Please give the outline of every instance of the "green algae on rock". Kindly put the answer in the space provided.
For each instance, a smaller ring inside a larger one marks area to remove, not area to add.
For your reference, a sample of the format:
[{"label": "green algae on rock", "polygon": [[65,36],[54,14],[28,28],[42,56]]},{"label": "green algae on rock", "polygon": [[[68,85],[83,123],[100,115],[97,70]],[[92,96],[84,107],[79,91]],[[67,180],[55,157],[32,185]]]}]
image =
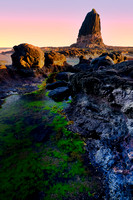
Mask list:
[{"label": "green algae on rock", "polygon": [[[48,99],[47,97],[36,99],[36,95],[34,95],[31,100],[30,96],[18,98],[14,101],[11,100],[12,96],[7,99],[7,103],[3,104],[3,108],[0,114],[1,130],[3,130],[1,134],[0,141],[2,145],[0,149],[1,155],[0,182],[1,186],[0,191],[0,199],[17,199],[21,200],[37,198],[45,199],[72,199],[80,195],[86,196],[86,199],[89,199],[89,195],[93,197],[96,192],[95,185],[100,183],[95,178],[88,181],[92,175],[91,175],[83,161],[84,149],[84,144],[79,135],[73,133],[67,129],[68,124],[73,122],[67,122],[63,109],[69,105],[65,102],[61,102],[57,103]],[[37,130],[36,136],[40,137],[39,134],[47,131],[47,129],[51,131],[48,132],[48,137],[43,138],[39,143],[34,136],[33,131]]]}]

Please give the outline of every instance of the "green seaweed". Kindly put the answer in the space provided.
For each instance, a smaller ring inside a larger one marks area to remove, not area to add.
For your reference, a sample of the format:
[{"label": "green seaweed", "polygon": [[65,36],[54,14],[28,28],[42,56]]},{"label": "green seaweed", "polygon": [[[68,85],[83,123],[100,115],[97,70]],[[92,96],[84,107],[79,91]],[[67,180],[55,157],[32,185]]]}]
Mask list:
[{"label": "green seaweed", "polygon": [[[7,109],[1,111],[0,120],[3,118],[0,128],[1,132],[0,139],[0,154],[1,158],[0,165],[0,199],[4,200],[8,199],[15,200],[13,199],[20,200],[31,199],[40,192],[45,194],[44,200],[57,199],[62,199],[65,197],[75,197],[80,193],[85,193],[87,197],[91,196],[94,190],[91,178],[89,182],[90,173],[87,170],[82,158],[85,152],[84,149],[84,143],[79,134],[68,131],[68,126],[74,122],[68,121],[63,108],[67,106],[67,102],[63,102],[57,103],[50,100],[46,98],[38,100],[34,99],[21,99],[17,107],[14,102]],[[40,124],[45,126],[49,126],[53,130],[48,140],[47,141],[38,143],[33,141],[30,135],[31,131],[37,128]]]}]

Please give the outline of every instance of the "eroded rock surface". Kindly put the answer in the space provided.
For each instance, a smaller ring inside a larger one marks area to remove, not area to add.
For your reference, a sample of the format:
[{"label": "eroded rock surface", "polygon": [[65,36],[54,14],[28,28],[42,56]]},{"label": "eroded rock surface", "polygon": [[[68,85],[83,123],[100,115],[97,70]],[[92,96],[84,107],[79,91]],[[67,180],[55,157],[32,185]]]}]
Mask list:
[{"label": "eroded rock surface", "polygon": [[64,66],[64,65],[66,61],[66,57],[62,54],[52,51],[48,53],[45,53],[45,65],[48,66],[52,65],[57,66]]},{"label": "eroded rock surface", "polygon": [[68,99],[68,98],[70,95],[70,91],[69,87],[65,86],[66,87],[62,86],[64,87],[58,87],[55,89],[49,92],[48,96],[54,100],[58,102],[58,101],[62,101]]},{"label": "eroded rock surface", "polygon": [[75,132],[79,132],[84,139],[86,143],[86,151],[88,152],[88,156],[92,164],[100,171],[102,171],[105,178],[104,182],[106,189],[106,199],[116,200],[114,199],[123,200],[131,200],[133,195],[133,125],[133,80],[132,76],[133,66],[133,61],[127,61],[100,69],[91,70],[86,72],[80,72],[72,76],[71,81],[71,88],[73,99],[72,104],[68,111],[68,116],[70,120],[73,120],[73,125],[71,125],[71,129]]},{"label": "eroded rock surface", "polygon": [[18,71],[23,73],[26,74],[32,74],[34,70],[42,69],[44,65],[44,54],[42,50],[38,47],[32,45],[30,44],[24,43],[13,47],[14,51],[14,52],[11,56],[12,60],[12,64]]},{"label": "eroded rock surface", "polygon": [[95,9],[91,9],[93,10],[87,14],[84,21],[83,22],[79,31],[77,42],[77,43],[72,45],[72,47],[78,47],[83,48],[88,47],[93,44],[96,45],[102,45],[104,46],[101,34],[101,24],[99,15],[96,11]]}]

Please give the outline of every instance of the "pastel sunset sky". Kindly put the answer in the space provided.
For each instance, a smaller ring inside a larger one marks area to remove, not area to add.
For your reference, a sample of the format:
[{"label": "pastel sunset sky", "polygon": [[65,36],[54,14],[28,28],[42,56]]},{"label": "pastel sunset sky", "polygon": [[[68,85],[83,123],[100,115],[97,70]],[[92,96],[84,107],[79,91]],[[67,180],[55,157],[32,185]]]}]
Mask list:
[{"label": "pastel sunset sky", "polygon": [[133,0],[114,0],[116,1],[108,0],[0,0],[0,28],[1,26],[0,35],[0,47],[11,47],[18,44],[26,42],[35,45],[42,47],[43,46],[68,46],[76,42],[77,37],[79,29],[87,13],[93,9],[91,8],[95,8],[100,15],[101,21],[102,35],[104,43],[108,45],[121,46],[133,46]]}]

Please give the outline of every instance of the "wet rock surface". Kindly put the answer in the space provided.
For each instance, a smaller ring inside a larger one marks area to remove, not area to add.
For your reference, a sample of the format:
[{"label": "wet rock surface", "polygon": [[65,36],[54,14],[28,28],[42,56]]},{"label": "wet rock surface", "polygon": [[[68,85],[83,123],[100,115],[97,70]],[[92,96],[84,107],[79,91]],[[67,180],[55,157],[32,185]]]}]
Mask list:
[{"label": "wet rock surface", "polygon": [[59,87],[49,92],[48,96],[54,100],[57,101],[62,101],[68,99],[68,98],[70,95],[70,90],[67,86],[65,87]]},{"label": "wet rock surface", "polygon": [[46,89],[51,90],[58,88],[58,87],[62,87],[67,86],[67,83],[64,81],[56,81],[56,82],[49,84],[46,86]]},{"label": "wet rock surface", "polygon": [[80,134],[84,139],[86,143],[86,150],[88,153],[88,157],[93,165],[100,171],[103,172],[106,195],[105,199],[131,200],[133,195],[133,117],[132,113],[133,109],[133,80],[131,74],[133,67],[133,61],[128,61],[117,64],[103,68],[92,70],[92,69],[85,72],[81,72],[77,73],[71,78],[70,82],[73,99],[71,107],[67,111],[68,118],[74,122],[71,126],[71,130]]},{"label": "wet rock surface", "polygon": [[70,77],[74,75],[74,73],[68,72],[59,72],[56,76],[57,81],[58,80],[67,81],[68,82],[70,78]]},{"label": "wet rock surface", "polygon": [[[107,67],[105,66],[109,66],[119,63],[126,61],[127,57],[125,56],[121,53],[115,52],[111,52],[113,53],[104,53],[97,57],[93,59],[90,56],[87,60],[85,57],[86,56],[80,56],[79,59],[79,63],[76,65],[72,67],[73,71],[74,72],[78,72],[83,71],[83,72],[96,70],[99,69],[103,69]],[[130,76],[133,76],[132,72],[131,70]]]},{"label": "wet rock surface", "polygon": [[118,51],[114,51],[110,53],[104,53],[99,56],[100,57],[104,57],[108,56],[109,57],[113,60],[114,64],[126,61],[127,59],[127,57],[120,52]]},{"label": "wet rock surface", "polygon": [[16,73],[16,70],[11,66],[13,65],[9,65],[7,66],[0,66],[0,105],[2,104],[5,98],[11,95],[16,94],[23,94],[31,92],[38,89],[37,85],[42,83],[43,79],[44,81],[44,76],[34,77],[27,77],[23,76],[18,73]]},{"label": "wet rock surface", "polygon": [[114,63],[112,59],[113,58],[111,58],[107,55],[103,56],[101,56],[92,60],[91,63],[92,66],[96,68],[100,67],[101,66],[107,66],[115,64]]}]

